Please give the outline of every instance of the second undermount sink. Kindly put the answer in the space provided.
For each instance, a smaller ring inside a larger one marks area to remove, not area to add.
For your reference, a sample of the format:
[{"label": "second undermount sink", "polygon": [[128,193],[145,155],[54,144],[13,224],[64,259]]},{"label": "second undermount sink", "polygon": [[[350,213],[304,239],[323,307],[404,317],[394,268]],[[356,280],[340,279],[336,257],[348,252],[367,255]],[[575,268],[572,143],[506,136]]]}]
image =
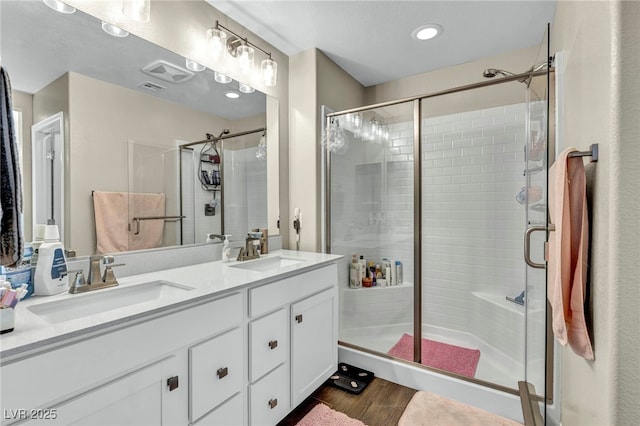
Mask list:
[{"label": "second undermount sink", "polygon": [[231,267],[248,270],[262,272],[274,270],[291,266],[304,262],[304,259],[282,257],[280,256],[275,256],[273,257],[267,257],[246,261],[231,265]]},{"label": "second undermount sink", "polygon": [[53,324],[103,313],[113,310],[146,302],[174,297],[194,289],[191,287],[160,280],[141,284],[100,290],[94,292],[75,295],[67,299],[43,303],[26,308],[48,322]]}]

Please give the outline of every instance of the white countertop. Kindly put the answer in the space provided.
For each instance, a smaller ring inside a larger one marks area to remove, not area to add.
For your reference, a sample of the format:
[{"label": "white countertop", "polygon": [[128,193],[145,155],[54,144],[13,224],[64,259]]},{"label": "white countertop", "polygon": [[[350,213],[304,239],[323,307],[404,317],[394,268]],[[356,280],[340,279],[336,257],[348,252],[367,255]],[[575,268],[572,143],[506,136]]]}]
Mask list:
[{"label": "white countertop", "polygon": [[[315,253],[284,250],[279,250],[260,257],[282,257],[301,261],[290,266],[278,267],[264,271],[253,271],[232,266],[239,264],[247,264],[253,260],[241,262],[233,261],[226,263],[219,261],[205,263],[120,278],[118,287],[107,288],[74,295],[66,292],[58,295],[45,297],[32,297],[19,303],[15,310],[15,331],[0,335],[0,359],[2,363],[24,356],[32,352],[80,339],[112,327],[125,326],[129,323],[165,314],[188,307],[188,305],[212,299],[250,285],[265,283],[298,274],[334,262],[343,256]],[[29,307],[58,300],[75,299],[79,301],[86,296],[94,296],[125,287],[154,281],[164,281],[194,288],[175,296],[157,299],[53,324],[32,312]]]}]

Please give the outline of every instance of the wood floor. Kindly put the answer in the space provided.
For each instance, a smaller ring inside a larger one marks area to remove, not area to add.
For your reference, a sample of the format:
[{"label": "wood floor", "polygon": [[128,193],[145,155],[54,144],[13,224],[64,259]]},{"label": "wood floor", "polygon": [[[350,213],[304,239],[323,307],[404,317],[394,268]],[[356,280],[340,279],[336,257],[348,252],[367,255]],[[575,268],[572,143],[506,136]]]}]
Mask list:
[{"label": "wood floor", "polygon": [[376,377],[360,395],[354,395],[329,385],[324,385],[316,391],[283,420],[279,424],[279,426],[293,426],[298,422],[317,404],[321,402],[333,409],[344,413],[350,417],[360,420],[368,426],[387,426],[396,425],[403,412],[416,390],[399,385]]}]

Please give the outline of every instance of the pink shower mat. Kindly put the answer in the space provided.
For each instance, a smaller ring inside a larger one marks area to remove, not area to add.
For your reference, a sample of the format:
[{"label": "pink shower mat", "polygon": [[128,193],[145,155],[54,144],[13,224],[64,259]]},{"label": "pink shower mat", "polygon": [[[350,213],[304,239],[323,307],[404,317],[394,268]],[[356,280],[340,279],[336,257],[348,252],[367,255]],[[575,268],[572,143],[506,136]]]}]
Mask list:
[{"label": "pink shower mat", "polygon": [[[455,373],[469,377],[474,377],[480,356],[480,350],[475,350],[430,340],[422,338],[421,364],[435,368]],[[389,355],[406,360],[413,360],[413,337],[405,333],[400,339],[388,352]]]}]

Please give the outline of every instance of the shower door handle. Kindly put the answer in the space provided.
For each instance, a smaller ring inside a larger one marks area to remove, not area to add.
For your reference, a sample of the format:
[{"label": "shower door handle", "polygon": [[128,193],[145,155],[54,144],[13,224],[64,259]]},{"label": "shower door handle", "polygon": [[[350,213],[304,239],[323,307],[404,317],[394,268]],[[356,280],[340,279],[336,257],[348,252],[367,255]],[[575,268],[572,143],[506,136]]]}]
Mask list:
[{"label": "shower door handle", "polygon": [[542,225],[538,226],[532,226],[526,229],[524,237],[524,258],[526,263],[533,268],[544,269],[546,268],[546,263],[537,263],[533,261],[530,256],[531,234],[537,231],[552,231],[555,229],[553,225],[550,224],[546,226]]}]

